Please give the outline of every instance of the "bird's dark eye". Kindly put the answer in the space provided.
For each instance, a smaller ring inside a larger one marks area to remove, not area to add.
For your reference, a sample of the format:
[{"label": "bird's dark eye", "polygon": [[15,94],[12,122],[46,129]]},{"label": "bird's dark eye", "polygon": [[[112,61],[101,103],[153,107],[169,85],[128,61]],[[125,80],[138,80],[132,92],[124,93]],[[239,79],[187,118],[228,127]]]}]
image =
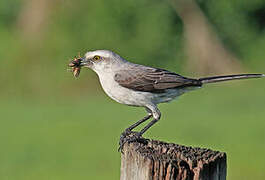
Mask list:
[{"label": "bird's dark eye", "polygon": [[99,60],[101,57],[97,55],[93,57],[93,60]]}]

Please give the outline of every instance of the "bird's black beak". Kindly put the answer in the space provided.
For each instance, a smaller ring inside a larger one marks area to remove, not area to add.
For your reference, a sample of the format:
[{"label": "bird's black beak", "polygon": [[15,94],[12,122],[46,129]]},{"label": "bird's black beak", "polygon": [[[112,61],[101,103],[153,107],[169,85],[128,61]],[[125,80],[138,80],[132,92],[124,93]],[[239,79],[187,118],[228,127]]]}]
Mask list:
[{"label": "bird's black beak", "polygon": [[86,59],[85,57],[81,58],[80,59],[80,66],[87,67],[91,67],[93,64],[91,60],[90,59]]}]

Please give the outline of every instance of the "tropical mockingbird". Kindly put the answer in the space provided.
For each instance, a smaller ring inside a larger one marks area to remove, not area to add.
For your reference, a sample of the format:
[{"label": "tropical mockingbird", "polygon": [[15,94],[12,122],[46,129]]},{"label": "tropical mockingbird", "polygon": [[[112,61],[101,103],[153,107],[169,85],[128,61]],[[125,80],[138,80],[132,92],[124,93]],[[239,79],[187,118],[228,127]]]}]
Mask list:
[{"label": "tropical mockingbird", "polygon": [[[83,58],[77,58],[68,65],[71,67],[76,68],[75,74],[78,75],[81,67],[88,67],[97,73],[101,84],[106,94],[116,101],[123,104],[134,106],[144,107],[148,113],[146,117],[138,121],[129,127],[122,133],[120,143],[121,148],[126,141],[134,141],[138,139],[153,125],[160,119],[161,114],[157,106],[157,104],[171,101],[184,93],[201,87],[205,84],[231,80],[265,77],[265,74],[244,74],[220,76],[216,76],[196,79],[184,77],[178,74],[162,69],[150,67],[132,63],[127,61],[117,54],[108,50],[88,51]],[[133,129],[150,118],[153,118],[141,131],[132,133]]]}]

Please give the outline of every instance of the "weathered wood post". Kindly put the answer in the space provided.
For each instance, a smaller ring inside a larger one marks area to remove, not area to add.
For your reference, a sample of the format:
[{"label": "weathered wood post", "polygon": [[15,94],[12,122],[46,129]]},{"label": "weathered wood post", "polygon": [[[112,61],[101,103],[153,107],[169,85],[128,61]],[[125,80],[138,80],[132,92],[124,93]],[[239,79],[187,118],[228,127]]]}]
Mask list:
[{"label": "weathered wood post", "polygon": [[121,155],[121,173],[120,180],[226,180],[226,155],[225,153],[203,148],[196,148],[188,147],[180,145],[158,141],[145,139],[143,142],[126,143],[124,147],[123,152]]}]

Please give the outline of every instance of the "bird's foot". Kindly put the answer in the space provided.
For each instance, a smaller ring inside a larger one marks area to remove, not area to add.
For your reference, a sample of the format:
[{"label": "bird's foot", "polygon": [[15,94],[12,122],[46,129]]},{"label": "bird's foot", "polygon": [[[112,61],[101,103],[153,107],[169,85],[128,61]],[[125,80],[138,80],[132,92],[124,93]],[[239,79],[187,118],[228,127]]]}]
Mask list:
[{"label": "bird's foot", "polygon": [[138,141],[136,142],[141,142],[145,140],[141,135],[139,132],[137,132],[131,131],[127,129],[121,134],[120,138],[118,151],[119,151],[123,152],[123,148],[125,144],[126,143],[134,142]]}]

